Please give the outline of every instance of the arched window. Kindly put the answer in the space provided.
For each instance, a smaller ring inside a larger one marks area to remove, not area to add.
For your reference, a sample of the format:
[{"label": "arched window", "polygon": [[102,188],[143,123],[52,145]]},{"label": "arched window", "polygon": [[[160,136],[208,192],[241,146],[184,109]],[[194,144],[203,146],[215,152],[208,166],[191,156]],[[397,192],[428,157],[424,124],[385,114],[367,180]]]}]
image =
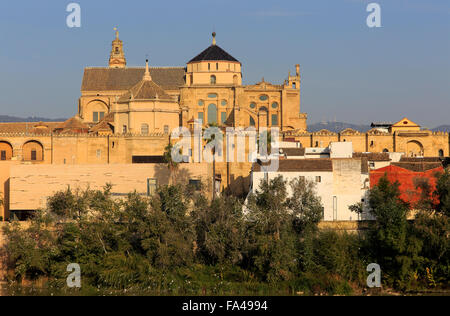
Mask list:
[{"label": "arched window", "polygon": [[217,120],[218,110],[216,105],[214,104],[210,104],[208,107],[208,124],[217,124]]},{"label": "arched window", "polygon": [[441,148],[438,153],[439,157],[444,157],[444,152]]},{"label": "arched window", "polygon": [[11,160],[11,159],[13,155],[13,149],[11,145],[7,142],[3,141],[0,141],[0,160],[2,161]]},{"label": "arched window", "polygon": [[148,135],[149,133],[149,125],[145,123],[144,122],[141,126],[141,134],[144,135]]},{"label": "arched window", "polygon": [[250,123],[249,121],[250,125],[251,126],[255,126],[256,124],[254,119],[252,119],[254,118],[250,116],[250,121],[249,119]]},{"label": "arched window", "polygon": [[216,85],[216,76],[215,75],[211,75],[210,79],[210,83],[214,85],[215,83]]},{"label": "arched window", "polygon": [[389,151],[386,147],[384,150],[383,148],[383,153],[388,153]]},{"label": "arched window", "polygon": [[27,141],[23,146],[23,160],[26,161],[43,161],[44,159],[44,152],[42,144],[37,141]]}]

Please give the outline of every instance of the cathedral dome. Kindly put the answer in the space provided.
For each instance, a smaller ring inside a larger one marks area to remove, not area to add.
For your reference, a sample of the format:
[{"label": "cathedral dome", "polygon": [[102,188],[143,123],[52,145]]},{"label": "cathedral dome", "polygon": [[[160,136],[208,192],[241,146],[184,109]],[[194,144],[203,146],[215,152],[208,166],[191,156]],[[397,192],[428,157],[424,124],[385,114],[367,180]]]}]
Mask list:
[{"label": "cathedral dome", "polygon": [[216,44],[215,38],[216,34],[214,32],[213,34],[213,44],[206,49],[198,55],[189,61],[189,63],[193,62],[210,61],[223,61],[240,62]]}]

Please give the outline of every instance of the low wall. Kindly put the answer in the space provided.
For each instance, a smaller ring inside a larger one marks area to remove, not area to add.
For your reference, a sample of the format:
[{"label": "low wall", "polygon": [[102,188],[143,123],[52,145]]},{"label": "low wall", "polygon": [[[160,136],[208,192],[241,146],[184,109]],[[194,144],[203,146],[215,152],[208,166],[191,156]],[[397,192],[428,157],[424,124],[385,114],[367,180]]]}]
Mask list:
[{"label": "low wall", "polygon": [[[84,190],[88,188],[93,189],[101,189],[108,183],[112,184],[112,196],[124,196],[135,191],[140,194],[147,195],[147,179],[156,178],[158,185],[165,185],[169,183],[171,177],[166,164],[125,164],[123,165],[30,165],[11,166],[10,174],[10,196],[9,207],[10,211],[34,210],[46,207],[47,198],[57,192],[68,188]],[[196,164],[181,164],[177,173],[177,183],[187,183],[190,179],[203,180],[206,184],[212,174],[210,164],[200,163]]]},{"label": "low wall", "polygon": [[344,231],[349,232],[356,232],[368,229],[371,222],[369,221],[323,221],[318,224],[319,229],[324,230]]}]

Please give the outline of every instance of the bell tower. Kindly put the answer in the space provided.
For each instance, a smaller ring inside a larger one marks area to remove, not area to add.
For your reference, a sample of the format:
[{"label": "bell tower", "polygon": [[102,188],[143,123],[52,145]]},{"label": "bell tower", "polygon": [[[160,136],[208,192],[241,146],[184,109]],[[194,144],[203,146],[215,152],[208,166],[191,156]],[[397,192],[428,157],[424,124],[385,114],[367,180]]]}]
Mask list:
[{"label": "bell tower", "polygon": [[123,49],[123,43],[119,38],[119,33],[117,28],[114,28],[114,29],[116,33],[116,37],[114,41],[112,43],[112,50],[110,56],[109,63],[109,67],[112,68],[125,68],[126,66],[126,61]]}]

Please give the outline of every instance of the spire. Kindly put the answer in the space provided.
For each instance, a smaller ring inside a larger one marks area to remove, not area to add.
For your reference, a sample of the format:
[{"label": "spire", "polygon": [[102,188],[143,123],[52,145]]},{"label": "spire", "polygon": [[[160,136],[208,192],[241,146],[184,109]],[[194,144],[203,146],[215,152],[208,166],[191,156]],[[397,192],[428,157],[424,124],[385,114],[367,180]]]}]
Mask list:
[{"label": "spire", "polygon": [[214,46],[216,46],[216,32],[213,32],[212,35],[213,39],[212,44]]},{"label": "spire", "polygon": [[123,43],[120,39],[119,36],[119,32],[117,28],[115,27],[114,29],[116,37],[112,43],[112,50],[110,56],[109,63],[109,67],[112,68],[125,68],[126,66],[126,62],[125,55],[123,49]]},{"label": "spire", "polygon": [[149,61],[147,58],[146,63],[146,69],[144,75],[143,80],[148,81],[152,81],[152,80],[149,69]]}]

